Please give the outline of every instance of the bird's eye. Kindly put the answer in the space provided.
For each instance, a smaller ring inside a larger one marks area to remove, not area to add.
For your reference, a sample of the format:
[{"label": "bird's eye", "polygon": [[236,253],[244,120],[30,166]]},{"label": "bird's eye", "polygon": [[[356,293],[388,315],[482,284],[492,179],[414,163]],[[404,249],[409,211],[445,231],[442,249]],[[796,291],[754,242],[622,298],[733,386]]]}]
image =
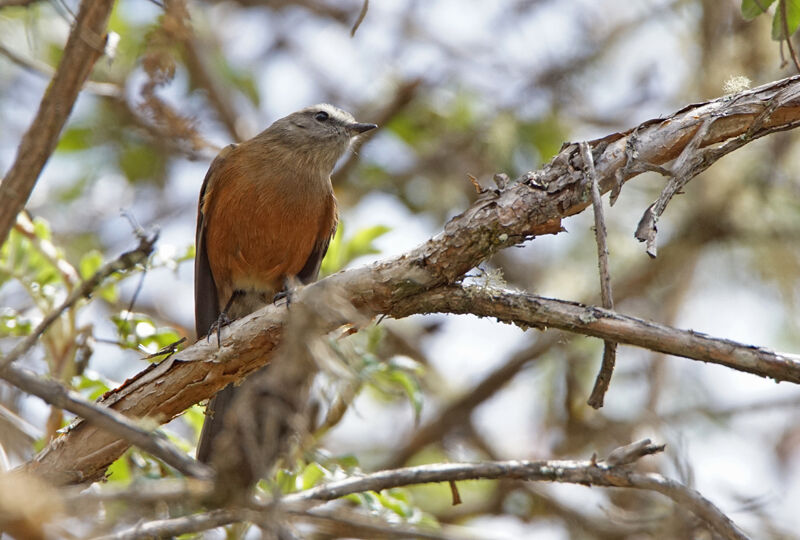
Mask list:
[{"label": "bird's eye", "polygon": [[324,122],[328,120],[330,115],[326,112],[324,111],[320,111],[315,114],[314,118],[319,122]]}]

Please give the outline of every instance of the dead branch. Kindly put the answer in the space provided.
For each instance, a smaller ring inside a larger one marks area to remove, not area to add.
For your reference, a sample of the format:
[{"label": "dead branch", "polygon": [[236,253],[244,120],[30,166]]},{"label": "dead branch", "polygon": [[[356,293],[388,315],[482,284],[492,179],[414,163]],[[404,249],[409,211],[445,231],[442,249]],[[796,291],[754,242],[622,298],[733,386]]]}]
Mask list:
[{"label": "dead branch", "polygon": [[764,348],[715,337],[691,330],[682,330],[597,307],[525,293],[469,287],[450,286],[432,290],[394,304],[393,315],[399,317],[417,313],[468,313],[496,318],[500,321],[526,328],[534,327],[559,329],[644,348],[654,351],[720,365],[772,379],[800,384],[800,356],[777,353]]},{"label": "dead branch", "polygon": [[642,457],[663,451],[663,446],[652,445],[649,440],[644,440],[613,451],[605,461],[583,461],[563,460],[541,461],[489,461],[477,463],[453,463],[426,465],[389,470],[329,483],[295,494],[291,494],[283,498],[281,503],[289,505],[296,502],[314,500],[332,500],[348,494],[369,491],[379,491],[395,487],[425,483],[455,481],[474,479],[494,479],[505,478],[532,481],[544,481],[613,487],[624,487],[656,491],[666,496],[695,514],[726,539],[742,540],[748,538],[722,511],[696,491],[678,482],[654,473],[641,474],[630,471],[629,466]]},{"label": "dead branch", "polygon": [[[587,143],[581,142],[579,148],[588,178],[588,187],[590,191],[595,223],[594,227],[598,253],[598,261],[602,306],[607,309],[613,309],[614,305],[612,292],[608,258],[607,235],[602,201],[592,154]],[[587,404],[596,409],[603,407],[604,397],[610,384],[616,360],[617,343],[605,339],[601,366]]]}]

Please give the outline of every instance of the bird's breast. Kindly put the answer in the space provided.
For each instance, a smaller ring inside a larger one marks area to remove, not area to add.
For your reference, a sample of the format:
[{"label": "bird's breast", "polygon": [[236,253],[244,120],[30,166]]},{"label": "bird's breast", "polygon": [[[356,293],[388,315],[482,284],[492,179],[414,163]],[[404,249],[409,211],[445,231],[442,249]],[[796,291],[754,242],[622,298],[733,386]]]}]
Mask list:
[{"label": "bird's breast", "polygon": [[304,266],[321,235],[328,234],[332,225],[331,207],[335,204],[328,180],[323,188],[280,176],[263,177],[253,180],[251,175],[229,174],[210,188],[204,205],[207,211],[206,243],[210,266],[219,290],[220,303],[224,305],[234,290],[250,291],[271,297],[283,288],[285,277],[296,275]]}]

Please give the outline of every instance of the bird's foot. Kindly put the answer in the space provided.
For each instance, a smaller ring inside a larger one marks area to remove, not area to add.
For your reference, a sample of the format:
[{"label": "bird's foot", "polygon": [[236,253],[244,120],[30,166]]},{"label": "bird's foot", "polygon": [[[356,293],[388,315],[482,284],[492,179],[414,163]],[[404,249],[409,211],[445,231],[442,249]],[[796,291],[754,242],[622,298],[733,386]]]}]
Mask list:
[{"label": "bird's foot", "polygon": [[218,343],[218,348],[221,347],[221,330],[226,326],[230,325],[233,321],[228,317],[227,313],[222,312],[214,322],[209,329],[207,336],[207,341],[210,343],[212,335],[216,334],[217,339]]},{"label": "bird's foot", "polygon": [[284,300],[287,307],[288,308],[292,302],[292,298],[294,294],[294,289],[287,288],[275,294],[273,298],[273,302],[275,305],[279,305],[280,301]]}]

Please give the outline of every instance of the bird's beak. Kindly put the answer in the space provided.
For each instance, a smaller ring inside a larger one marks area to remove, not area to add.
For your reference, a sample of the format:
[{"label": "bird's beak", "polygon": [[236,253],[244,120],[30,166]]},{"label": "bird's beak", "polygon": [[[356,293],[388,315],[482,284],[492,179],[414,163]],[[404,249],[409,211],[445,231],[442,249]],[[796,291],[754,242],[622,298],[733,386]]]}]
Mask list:
[{"label": "bird's beak", "polygon": [[347,126],[349,131],[355,133],[360,134],[369,131],[378,127],[376,124],[368,123],[352,123]]}]

